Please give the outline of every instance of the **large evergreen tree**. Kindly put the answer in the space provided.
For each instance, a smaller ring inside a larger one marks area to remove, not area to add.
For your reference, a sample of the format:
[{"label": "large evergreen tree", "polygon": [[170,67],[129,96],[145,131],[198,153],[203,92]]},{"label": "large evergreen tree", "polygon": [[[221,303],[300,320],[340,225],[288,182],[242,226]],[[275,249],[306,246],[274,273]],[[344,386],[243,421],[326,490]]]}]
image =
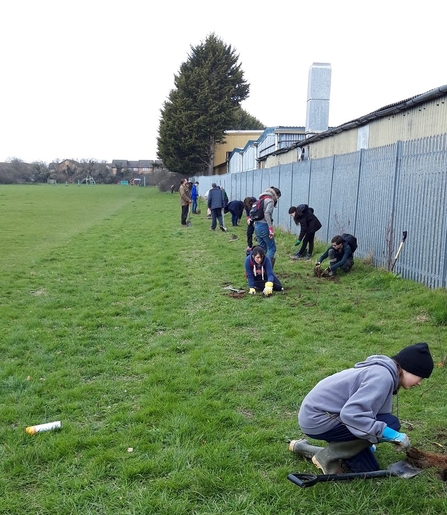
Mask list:
[{"label": "large evergreen tree", "polygon": [[246,111],[242,108],[239,108],[236,112],[234,122],[232,126],[229,130],[264,130],[266,127],[258,119],[251,115]]},{"label": "large evergreen tree", "polygon": [[[174,78],[175,87],[170,93],[161,110],[161,117],[159,126],[158,147],[158,156],[170,171],[188,175],[207,175],[212,174],[215,144],[224,142],[224,131],[235,128],[241,121],[241,102],[249,96],[249,85],[244,79],[244,74],[238,61],[239,57],[230,45],[226,45],[212,33],[198,46],[192,47],[187,61],[181,65],[179,73]],[[254,118],[248,122],[254,122]]]}]

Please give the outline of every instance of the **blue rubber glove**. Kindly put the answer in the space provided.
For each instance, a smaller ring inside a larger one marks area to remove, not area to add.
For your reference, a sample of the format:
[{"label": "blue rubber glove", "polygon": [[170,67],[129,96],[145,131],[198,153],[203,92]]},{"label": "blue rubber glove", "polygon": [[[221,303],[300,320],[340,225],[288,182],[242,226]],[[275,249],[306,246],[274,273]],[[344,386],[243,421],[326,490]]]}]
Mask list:
[{"label": "blue rubber glove", "polygon": [[403,433],[398,432],[387,426],[385,428],[379,441],[382,442],[390,442],[398,445],[402,448],[405,449],[410,447],[410,441],[407,435]]},{"label": "blue rubber glove", "polygon": [[301,240],[299,239],[295,242],[295,246],[299,246],[301,244]]}]

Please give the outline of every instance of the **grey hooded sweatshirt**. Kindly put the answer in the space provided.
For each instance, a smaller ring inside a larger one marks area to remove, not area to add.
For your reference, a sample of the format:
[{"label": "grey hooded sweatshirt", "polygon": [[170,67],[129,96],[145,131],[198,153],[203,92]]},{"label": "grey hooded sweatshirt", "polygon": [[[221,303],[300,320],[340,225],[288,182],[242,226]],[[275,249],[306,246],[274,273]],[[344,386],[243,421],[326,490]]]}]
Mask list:
[{"label": "grey hooded sweatshirt", "polygon": [[302,402],[298,416],[299,425],[304,433],[310,435],[317,435],[330,430],[341,423],[356,437],[375,443],[379,440],[386,426],[384,422],[376,420],[376,415],[392,413],[392,394],[397,390],[399,382],[397,367],[392,359],[383,355],[372,355],[362,362],[356,363],[354,367],[332,375],[320,381],[307,395]]},{"label": "grey hooded sweatshirt", "polygon": [[267,223],[269,228],[273,226],[273,212],[275,205],[275,201],[277,200],[277,196],[275,192],[272,188],[267,188],[264,192],[260,194],[259,199],[264,199],[264,219],[257,221],[260,223]]}]

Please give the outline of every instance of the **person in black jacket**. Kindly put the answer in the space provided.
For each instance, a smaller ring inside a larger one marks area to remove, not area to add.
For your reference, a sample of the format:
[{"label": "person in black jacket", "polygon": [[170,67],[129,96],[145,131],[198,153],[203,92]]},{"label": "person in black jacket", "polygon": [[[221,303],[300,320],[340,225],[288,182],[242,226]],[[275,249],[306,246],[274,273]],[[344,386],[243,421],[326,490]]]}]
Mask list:
[{"label": "person in black jacket", "polygon": [[224,213],[226,213],[230,212],[232,216],[232,226],[238,226],[244,210],[244,204],[242,201],[238,200],[232,200],[232,201],[228,203],[224,209]]},{"label": "person in black jacket", "polygon": [[302,204],[295,207],[293,206],[289,208],[289,213],[296,225],[300,225],[300,232],[297,240],[294,246],[302,245],[299,251],[290,257],[293,259],[310,259],[312,256],[314,248],[314,243],[315,233],[322,227],[321,223],[314,214],[314,210],[306,204]]},{"label": "person in black jacket", "polygon": [[246,234],[247,238],[247,242],[246,255],[249,255],[252,250],[253,246],[254,222],[250,218],[250,211],[253,204],[257,199],[254,197],[246,197],[243,202],[246,215],[247,219],[247,232]]}]

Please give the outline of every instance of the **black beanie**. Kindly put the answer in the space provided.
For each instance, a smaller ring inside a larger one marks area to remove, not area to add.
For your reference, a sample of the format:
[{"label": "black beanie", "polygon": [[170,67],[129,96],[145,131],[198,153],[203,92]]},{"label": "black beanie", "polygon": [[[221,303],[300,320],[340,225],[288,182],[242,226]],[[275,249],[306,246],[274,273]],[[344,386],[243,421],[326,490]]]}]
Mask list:
[{"label": "black beanie", "polygon": [[432,372],[434,366],[432,357],[429,350],[427,343],[419,343],[407,346],[394,356],[391,357],[399,364],[401,368],[410,373],[422,378],[429,378]]}]

